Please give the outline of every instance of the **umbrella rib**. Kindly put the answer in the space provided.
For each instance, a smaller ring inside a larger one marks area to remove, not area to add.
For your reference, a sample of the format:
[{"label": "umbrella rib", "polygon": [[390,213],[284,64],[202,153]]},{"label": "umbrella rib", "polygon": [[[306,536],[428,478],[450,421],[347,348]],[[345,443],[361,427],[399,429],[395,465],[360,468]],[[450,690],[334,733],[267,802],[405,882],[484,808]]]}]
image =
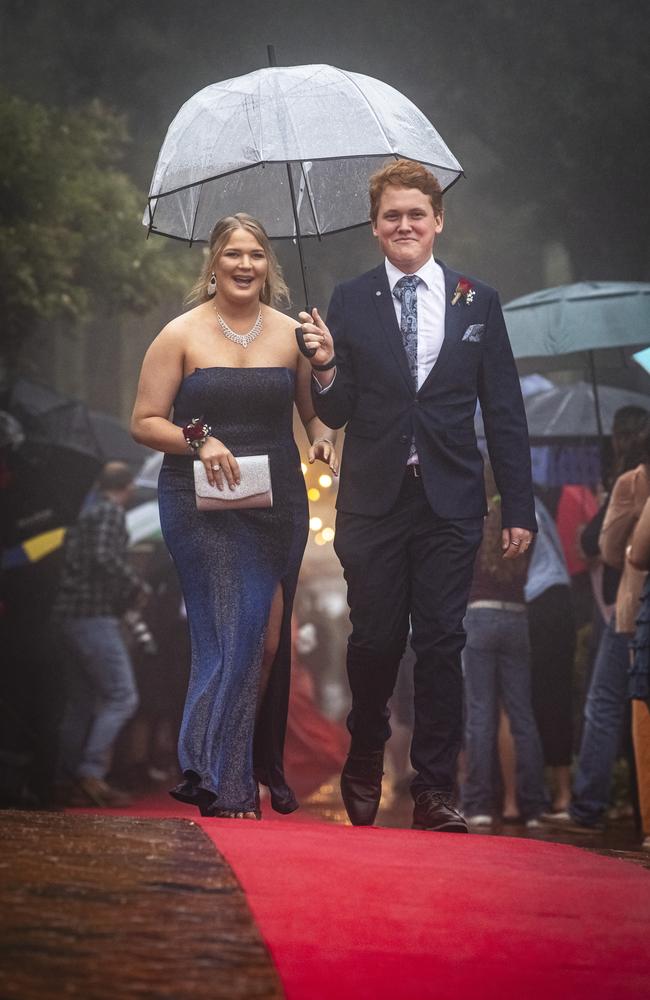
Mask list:
[{"label": "umbrella rib", "polygon": [[198,196],[196,200],[196,205],[193,219],[189,242],[190,248],[194,240],[194,235],[199,208],[203,191],[203,182],[199,186],[199,191]]},{"label": "umbrella rib", "polygon": [[[300,156],[299,162],[307,194],[307,198],[311,209],[315,227],[319,238],[321,237],[321,233],[318,221],[312,200],[310,189],[305,172],[304,165],[304,157]],[[297,145],[300,149],[300,134],[294,123],[290,108],[283,93],[277,89],[277,96],[281,98],[286,119],[290,124],[294,136],[294,140],[298,140]],[[294,220],[296,228],[296,234],[299,240],[301,235],[298,216],[298,210],[296,207],[296,216]],[[291,170],[290,161],[287,161],[287,170]]]},{"label": "umbrella rib", "polygon": [[320,240],[322,236],[322,230],[317,216],[316,209],[311,188],[311,184],[304,166],[304,162],[300,160],[300,164],[306,191],[312,214],[316,231],[316,234]]},{"label": "umbrella rib", "polygon": [[[365,104],[371,113],[389,148],[393,148],[391,142],[374,109],[357,83],[352,79],[348,73],[342,70],[338,70],[357,90],[361,96]],[[393,155],[397,155],[394,152]]]}]

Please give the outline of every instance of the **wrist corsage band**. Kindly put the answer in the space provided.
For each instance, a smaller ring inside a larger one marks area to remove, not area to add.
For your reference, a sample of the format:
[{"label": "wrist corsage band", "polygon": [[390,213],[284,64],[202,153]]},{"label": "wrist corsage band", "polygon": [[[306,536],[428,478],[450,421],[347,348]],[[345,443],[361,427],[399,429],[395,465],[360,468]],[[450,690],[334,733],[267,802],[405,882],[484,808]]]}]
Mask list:
[{"label": "wrist corsage band", "polygon": [[184,437],[189,448],[196,454],[211,434],[211,428],[208,424],[204,422],[202,417],[195,417],[187,424],[182,429]]}]

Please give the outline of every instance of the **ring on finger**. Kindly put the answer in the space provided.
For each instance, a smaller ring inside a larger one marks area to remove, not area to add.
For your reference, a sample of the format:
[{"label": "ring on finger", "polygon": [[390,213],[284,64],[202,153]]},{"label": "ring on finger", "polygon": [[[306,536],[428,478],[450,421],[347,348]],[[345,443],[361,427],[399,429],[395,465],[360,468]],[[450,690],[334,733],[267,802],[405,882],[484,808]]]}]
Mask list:
[{"label": "ring on finger", "polygon": [[218,464],[211,466],[213,472],[219,471],[220,469],[220,465]]}]

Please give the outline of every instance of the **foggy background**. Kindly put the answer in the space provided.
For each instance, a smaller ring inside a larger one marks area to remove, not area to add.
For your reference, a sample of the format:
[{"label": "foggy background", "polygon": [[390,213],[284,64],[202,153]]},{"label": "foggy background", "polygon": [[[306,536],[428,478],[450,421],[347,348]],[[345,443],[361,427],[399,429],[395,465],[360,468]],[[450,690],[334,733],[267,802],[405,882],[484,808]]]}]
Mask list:
[{"label": "foggy background", "polygon": [[[4,0],[0,8],[0,83],[5,95],[68,113],[100,102],[104,112],[123,117],[117,167],[139,191],[139,201],[123,222],[136,246],[146,238],[140,219],[158,151],[169,123],[183,102],[206,85],[266,66],[266,44],[274,44],[278,65],[326,63],[382,79],[412,100],[434,124],[467,173],[445,197],[446,221],[436,252],[446,263],[498,287],[504,302],[542,287],[586,279],[649,280],[650,263],[648,234],[650,146],[647,124],[650,90],[648,54],[650,7],[643,3],[567,2],[563,4],[507,0],[483,4],[445,0],[386,2],[265,2],[78,0]],[[89,291],[76,319],[52,309],[49,317],[24,315],[10,365],[125,419],[130,411],[142,354],[162,325],[182,308],[182,293],[200,266],[202,251],[153,236],[144,249],[166,265],[162,279],[112,310],[105,277],[95,295],[90,274],[82,277]],[[369,228],[307,242],[306,255],[314,301],[324,310],[334,283],[373,266],[379,260]],[[100,256],[106,227],[106,255],[110,252],[112,208],[97,189],[97,223],[86,237]],[[302,306],[297,251],[286,241],[275,243],[293,292],[295,314]],[[2,214],[15,212],[15,199],[3,181]],[[35,275],[39,295],[47,289],[51,271],[48,265]],[[10,291],[3,277],[2,308],[11,308]],[[47,151],[38,150],[40,171],[48,171]],[[32,230],[33,247],[40,241],[38,219]],[[28,268],[31,255],[29,242],[22,261]]]}]

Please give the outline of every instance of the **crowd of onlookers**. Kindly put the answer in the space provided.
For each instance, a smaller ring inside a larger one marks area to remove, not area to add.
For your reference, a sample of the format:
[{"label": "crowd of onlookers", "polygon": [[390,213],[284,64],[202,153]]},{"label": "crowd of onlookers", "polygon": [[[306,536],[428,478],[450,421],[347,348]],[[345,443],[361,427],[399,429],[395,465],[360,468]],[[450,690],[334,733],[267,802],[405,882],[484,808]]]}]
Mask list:
[{"label": "crowd of onlookers", "polygon": [[[601,830],[612,804],[612,778],[617,760],[627,759],[629,795],[646,847],[650,847],[650,669],[650,419],[643,409],[628,407],[617,413],[613,429],[611,470],[602,498],[583,485],[538,491],[536,506],[538,533],[527,557],[513,561],[501,559],[499,494],[487,463],[486,486],[489,508],[465,620],[467,642],[463,657],[466,713],[465,744],[459,776],[459,792],[465,816],[476,830],[498,821],[534,828],[544,823],[586,834]],[[2,644],[7,657],[1,685],[0,803],[9,805],[116,804],[129,800],[118,784],[134,787],[173,782],[176,773],[175,744],[189,668],[189,645],[180,592],[171,561],[161,540],[148,546],[144,557],[129,551],[123,516],[132,492],[132,472],[121,463],[110,463],[101,474],[96,502],[87,506],[69,532],[64,554],[42,562],[37,573],[6,572],[3,579]],[[314,723],[300,728],[313,694],[323,715],[341,723],[347,708],[342,652],[347,620],[343,597],[332,585],[319,618],[315,594],[323,601],[323,586],[310,588],[308,573],[297,601],[297,650],[311,680],[293,706],[303,766],[319,759],[319,734],[329,741],[332,762],[345,751],[337,734]],[[412,717],[409,652],[392,703],[394,730],[388,758],[397,788],[408,785],[408,735]],[[111,568],[100,584],[90,569],[97,559]]]},{"label": "crowd of onlookers", "polygon": [[[487,466],[486,478],[489,509],[483,543],[477,561],[466,619],[467,643],[463,656],[466,697],[466,745],[465,774],[461,781],[464,811],[471,825],[488,827],[496,817],[534,827],[544,822],[585,835],[602,829],[610,805],[613,769],[631,727],[633,753],[629,755],[632,797],[647,849],[650,845],[650,719],[648,715],[648,553],[650,526],[650,420],[645,410],[629,406],[617,412],[613,432],[613,466],[609,488],[599,507],[579,487],[563,490],[554,512],[536,497],[538,533],[528,561],[505,562],[499,555],[499,496]],[[585,580],[592,588],[591,655],[584,678],[582,717],[577,720],[574,709],[577,626],[585,621]]]}]

